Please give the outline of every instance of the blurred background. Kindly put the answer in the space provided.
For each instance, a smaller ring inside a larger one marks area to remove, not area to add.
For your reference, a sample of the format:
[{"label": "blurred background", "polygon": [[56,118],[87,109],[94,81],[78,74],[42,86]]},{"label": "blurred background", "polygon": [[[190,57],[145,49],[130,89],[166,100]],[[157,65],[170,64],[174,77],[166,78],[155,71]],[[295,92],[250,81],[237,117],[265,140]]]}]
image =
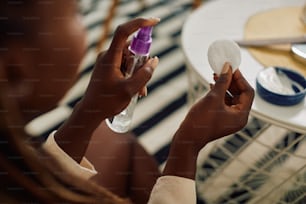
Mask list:
[{"label": "blurred background", "polygon": [[[101,51],[107,49],[111,40],[115,28],[120,24],[136,17],[159,17],[162,21],[153,29],[153,42],[151,50],[151,56],[158,56],[161,61],[148,86],[148,96],[139,100],[133,117],[132,131],[145,148],[158,162],[162,171],[168,153],[171,139],[188,110],[190,106],[188,102],[188,73],[183,53],[180,46],[180,40],[182,27],[186,19],[194,10],[198,6],[207,4],[208,0],[114,0],[79,0],[79,9],[84,24],[87,30],[87,40],[88,50],[80,68],[80,77],[77,83],[61,103],[65,107],[72,108],[80,98],[85,90],[97,55]],[[279,127],[268,125],[258,119],[251,117],[248,124],[242,131],[211,143],[201,152],[198,161],[198,171],[196,180],[198,196],[198,203],[226,203],[230,204],[251,203],[293,203],[306,204],[306,193],[305,140],[305,136]],[[42,136],[47,136],[52,130],[57,128],[69,113],[69,111],[45,125],[41,132]],[[200,95],[204,95],[207,89],[199,84],[196,89]],[[203,61],[207,54],[203,52]]]}]

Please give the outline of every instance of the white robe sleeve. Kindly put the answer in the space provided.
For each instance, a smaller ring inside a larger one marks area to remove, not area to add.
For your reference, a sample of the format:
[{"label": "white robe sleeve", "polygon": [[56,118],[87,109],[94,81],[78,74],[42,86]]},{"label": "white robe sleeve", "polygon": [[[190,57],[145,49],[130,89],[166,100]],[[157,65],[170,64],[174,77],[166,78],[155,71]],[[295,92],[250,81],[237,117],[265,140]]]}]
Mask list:
[{"label": "white robe sleeve", "polygon": [[[157,181],[152,190],[148,204],[196,204],[196,198],[195,181],[190,179],[174,176],[161,176]],[[58,146],[54,138],[54,133],[50,134],[47,140],[43,145],[42,148],[49,153],[52,157],[58,161],[60,165],[63,172],[68,172],[84,178],[89,179],[98,173],[97,172],[92,164],[84,157],[80,165],[75,161]]]},{"label": "white robe sleeve", "polygon": [[148,204],[195,204],[196,202],[196,198],[195,181],[193,180],[181,177],[173,176],[161,176],[157,181],[152,190]]},{"label": "white robe sleeve", "polygon": [[84,157],[79,165],[79,163],[78,163],[74,160],[65,152],[59,147],[54,138],[54,134],[56,132],[54,132],[52,133],[51,133],[46,141],[42,146],[42,148],[46,151],[54,158],[58,161],[61,167],[64,172],[68,172],[75,175],[79,176],[85,179],[89,179],[95,175],[97,174],[97,172],[92,164]]}]

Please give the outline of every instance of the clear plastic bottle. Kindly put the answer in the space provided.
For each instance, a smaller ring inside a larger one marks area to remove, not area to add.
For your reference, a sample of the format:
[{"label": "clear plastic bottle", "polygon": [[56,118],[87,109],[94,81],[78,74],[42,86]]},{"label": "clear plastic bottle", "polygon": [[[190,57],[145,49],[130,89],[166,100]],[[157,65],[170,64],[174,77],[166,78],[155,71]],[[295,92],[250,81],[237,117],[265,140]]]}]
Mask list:
[{"label": "clear plastic bottle", "polygon": [[[126,57],[124,67],[123,65],[125,78],[131,77],[135,70],[139,69],[147,60],[149,56],[149,52],[152,41],[152,27],[143,27],[137,32],[133,38],[129,47],[129,53]],[[138,98],[138,93],[137,95],[133,96],[128,106],[120,113],[112,118],[108,118],[106,121],[107,124],[114,132],[123,133],[127,132],[129,129],[131,124],[134,111]]]}]

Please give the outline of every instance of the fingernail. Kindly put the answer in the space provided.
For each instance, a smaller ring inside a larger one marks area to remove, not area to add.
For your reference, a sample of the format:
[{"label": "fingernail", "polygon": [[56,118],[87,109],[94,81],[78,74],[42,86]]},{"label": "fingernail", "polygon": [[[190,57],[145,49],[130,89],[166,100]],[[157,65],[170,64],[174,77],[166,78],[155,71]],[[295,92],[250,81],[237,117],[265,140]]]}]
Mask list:
[{"label": "fingernail", "polygon": [[144,96],[147,96],[148,92],[146,87],[145,89]]},{"label": "fingernail", "polygon": [[155,68],[158,64],[159,60],[158,57],[154,56],[156,57],[151,58],[148,63],[149,63],[149,65],[153,68]]},{"label": "fingernail", "polygon": [[230,68],[230,65],[227,61],[224,65],[221,73],[224,74],[228,72]]},{"label": "fingernail", "polygon": [[149,19],[153,20],[157,22],[160,22],[161,19],[157,17],[150,17]]}]

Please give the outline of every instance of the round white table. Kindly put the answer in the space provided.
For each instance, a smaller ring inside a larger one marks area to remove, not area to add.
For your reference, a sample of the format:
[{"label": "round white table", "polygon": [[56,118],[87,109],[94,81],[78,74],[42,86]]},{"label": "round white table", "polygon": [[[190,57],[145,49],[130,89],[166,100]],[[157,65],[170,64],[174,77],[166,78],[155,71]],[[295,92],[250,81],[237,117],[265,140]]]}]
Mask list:
[{"label": "round white table", "polygon": [[[305,0],[217,0],[213,0],[204,4],[190,15],[183,26],[182,37],[182,48],[185,56],[190,77],[190,90],[199,87],[194,82],[200,83],[208,88],[208,84],[213,82],[213,73],[209,65],[207,58],[207,49],[212,42],[219,39],[229,39],[238,40],[243,39],[244,26],[250,16],[258,12],[273,8],[288,6],[303,6],[306,2]],[[263,100],[256,93],[251,112],[251,115],[269,123],[295,131],[302,133],[306,133],[306,99],[301,103],[294,106],[284,107],[271,104]],[[255,88],[255,81],[257,73],[264,67],[256,61],[245,48],[241,48],[242,60],[240,70],[252,86]]]}]

